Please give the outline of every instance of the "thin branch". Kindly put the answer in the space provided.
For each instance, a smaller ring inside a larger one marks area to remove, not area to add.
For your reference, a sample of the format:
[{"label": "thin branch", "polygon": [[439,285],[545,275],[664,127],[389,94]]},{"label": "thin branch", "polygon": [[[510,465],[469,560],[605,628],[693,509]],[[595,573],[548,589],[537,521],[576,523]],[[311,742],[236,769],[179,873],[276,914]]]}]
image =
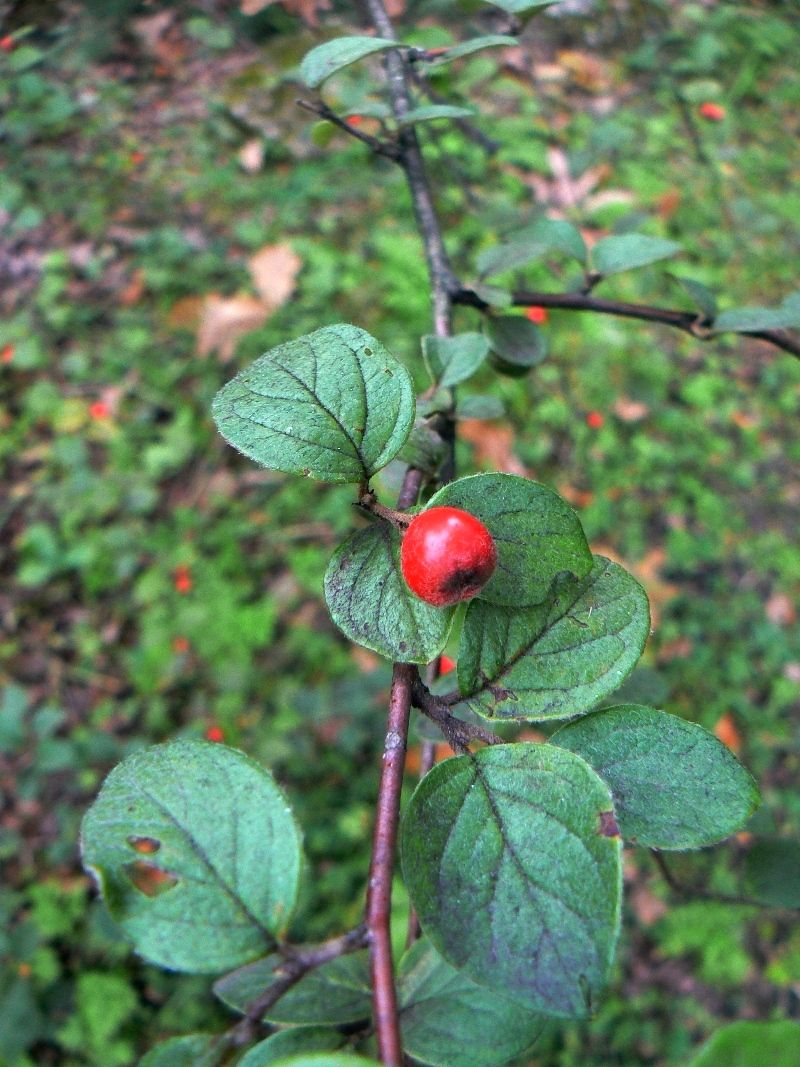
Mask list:
[{"label": "thin branch", "polygon": [[[708,341],[720,336],[711,332],[709,323],[702,315],[684,311],[603,299],[583,293],[555,293],[521,290],[513,292],[512,301],[515,306],[534,306],[591,312],[664,324],[678,329],[702,341]],[[800,340],[781,330],[766,329],[758,331],[748,332],[747,336],[763,340],[782,350],[800,358]],[[490,307],[479,295],[469,288],[461,288],[453,293],[453,303],[474,307],[485,312]]]},{"label": "thin branch", "polygon": [[330,122],[351,136],[363,143],[375,153],[397,161],[399,157],[399,147],[393,143],[386,142],[368,134],[349,124],[325,104],[320,101],[312,101],[297,99],[296,104],[300,107]]},{"label": "thin branch", "polygon": [[471,742],[480,741],[490,745],[504,742],[499,735],[485,729],[479,725],[465,722],[459,719],[450,712],[448,704],[430,692],[419,676],[416,671],[412,691],[412,704],[438,725],[448,743],[454,752],[461,754],[466,752]]},{"label": "thin branch", "polygon": [[381,1060],[388,1067],[402,1067],[403,1055],[393,968],[390,925],[391,911],[391,893],[401,791],[405,761],[411,694],[415,668],[408,664],[395,663],[394,667],[389,710],[367,892],[366,918],[370,941],[374,1020]]},{"label": "thin branch", "polygon": [[366,947],[367,941],[367,926],[363,923],[344,934],[317,945],[301,947],[283,946],[281,950],[286,960],[276,971],[278,977],[261,995],[248,1006],[243,1018],[221,1036],[214,1049],[216,1056],[220,1057],[227,1051],[242,1048],[259,1038],[264,1015],[275,1003],[310,971],[332,960]]},{"label": "thin branch", "polygon": [[668,887],[678,895],[689,898],[696,898],[719,903],[756,907],[762,910],[766,909],[776,912],[784,912],[796,918],[798,910],[769,904],[747,895],[729,894],[713,891],[702,886],[684,885],[675,875],[669,866],[663,854],[655,849],[651,849],[651,854]]}]

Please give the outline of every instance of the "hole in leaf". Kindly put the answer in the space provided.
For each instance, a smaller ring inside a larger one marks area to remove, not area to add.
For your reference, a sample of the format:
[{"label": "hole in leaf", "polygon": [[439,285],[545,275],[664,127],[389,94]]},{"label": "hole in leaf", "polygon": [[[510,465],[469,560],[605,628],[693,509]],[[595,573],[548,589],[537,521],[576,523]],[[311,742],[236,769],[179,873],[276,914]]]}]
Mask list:
[{"label": "hole in leaf", "polygon": [[172,888],[178,883],[178,878],[171,874],[158,868],[147,862],[139,860],[125,866],[125,870],[134,887],[150,898],[158,897]]},{"label": "hole in leaf", "polygon": [[155,839],[149,837],[132,835],[127,838],[128,844],[136,851],[143,854],[154,854],[161,848],[161,842]]},{"label": "hole in leaf", "polygon": [[599,813],[598,817],[599,821],[598,831],[601,836],[610,837],[616,837],[620,836],[620,831],[614,813],[610,811],[604,811]]}]

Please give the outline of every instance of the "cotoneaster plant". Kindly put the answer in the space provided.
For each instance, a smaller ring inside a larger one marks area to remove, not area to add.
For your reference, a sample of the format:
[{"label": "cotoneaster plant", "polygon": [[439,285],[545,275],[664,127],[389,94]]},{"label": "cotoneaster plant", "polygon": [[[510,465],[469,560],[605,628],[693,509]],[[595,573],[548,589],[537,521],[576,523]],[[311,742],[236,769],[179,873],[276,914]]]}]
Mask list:
[{"label": "cotoneaster plant", "polygon": [[[718,315],[712,295],[699,283],[682,279],[696,309],[685,312],[595,300],[591,290],[607,276],[660,262],[681,250],[672,240],[633,233],[603,237],[589,250],[578,227],[544,214],[478,254],[472,284],[458,280],[447,253],[416,128],[432,118],[470,123],[460,105],[424,103],[425,63],[444,64],[471,52],[518,43],[496,34],[428,52],[399,42],[382,0],[365,0],[373,34],[331,39],[304,57],[299,72],[311,91],[348,65],[379,53],[385,63],[379,137],[364,132],[317,95],[302,105],[403,169],[429,264],[434,332],[421,339],[418,372],[429,376],[418,398],[408,371],[383,343],[355,324],[331,324],[272,348],[224,386],[212,404],[221,435],[244,456],[273,471],[353,486],[354,528],[332,554],[321,584],[331,617],[345,637],[393,661],[392,677],[363,922],[315,946],[291,944],[288,935],[304,875],[302,836],[286,796],[263,765],[219,741],[179,741],[137,752],[111,772],[82,826],[82,853],[113,915],[143,958],[171,970],[216,975],[215,992],[235,1017],[224,1033],[197,1033],[168,1041],[146,1056],[141,1067],[288,1064],[428,1064],[440,1067],[500,1067],[528,1051],[546,1023],[591,1017],[608,981],[620,930],[623,846],[652,850],[671,881],[663,853],[719,843],[745,825],[759,801],[755,782],[726,747],[701,727],[660,709],[612,700],[643,651],[651,627],[646,591],[621,565],[591,552],[578,515],[554,490],[527,478],[493,471],[457,477],[454,447],[460,385],[487,366],[518,377],[546,358],[545,315],[516,314],[514,308],[563,308],[658,321],[707,339],[724,330],[748,332],[798,355],[800,345],[785,329],[800,322],[800,310],[790,297],[777,309],[743,309]],[[555,252],[572,260],[584,281],[570,293],[534,293],[487,284],[494,277]],[[421,778],[399,817],[411,709],[441,732],[455,754],[433,767],[434,743],[424,743]],[[406,951],[395,961],[391,940],[392,889],[398,840],[403,879],[414,909]],[[497,398],[472,396],[471,415],[498,416]],[[452,689],[435,676],[448,652],[458,662]],[[386,501],[389,464],[403,477],[396,502]],[[515,730],[532,722],[547,741],[515,741]],[[522,19],[541,3],[500,3]]]}]

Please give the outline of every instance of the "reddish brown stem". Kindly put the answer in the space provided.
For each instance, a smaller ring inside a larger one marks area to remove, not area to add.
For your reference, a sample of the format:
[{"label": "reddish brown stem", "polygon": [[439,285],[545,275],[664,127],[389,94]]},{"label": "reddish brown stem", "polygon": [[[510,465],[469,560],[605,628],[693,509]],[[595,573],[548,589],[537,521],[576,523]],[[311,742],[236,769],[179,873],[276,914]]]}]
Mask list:
[{"label": "reddish brown stem", "polygon": [[412,665],[397,663],[394,667],[377,809],[367,893],[366,920],[370,940],[374,1019],[381,1061],[387,1067],[402,1067],[403,1057],[393,967],[390,929],[392,877],[397,834],[400,798],[405,760],[412,687],[417,672]]}]

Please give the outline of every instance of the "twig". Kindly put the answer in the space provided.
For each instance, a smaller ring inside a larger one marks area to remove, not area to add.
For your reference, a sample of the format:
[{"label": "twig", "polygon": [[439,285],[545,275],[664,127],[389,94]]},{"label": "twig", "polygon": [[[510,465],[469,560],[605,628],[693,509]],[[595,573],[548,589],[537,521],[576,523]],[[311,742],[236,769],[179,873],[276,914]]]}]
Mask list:
[{"label": "twig", "polygon": [[412,689],[412,704],[439,726],[450,747],[458,754],[464,754],[468,749],[469,743],[477,741],[493,744],[504,743],[502,738],[478,725],[465,722],[459,719],[450,712],[448,704],[441,698],[434,695],[422,681],[417,671]]},{"label": "twig", "polygon": [[[487,136],[468,119],[463,117],[458,117],[450,120],[462,133],[466,137],[480,147],[490,156],[496,154],[501,147],[500,143]],[[450,103],[448,99],[433,88],[427,80],[412,68],[410,72],[410,78],[416,88],[435,104],[446,105]]]},{"label": "twig", "polygon": [[243,1018],[221,1036],[214,1048],[215,1055],[219,1058],[227,1051],[242,1048],[258,1038],[264,1014],[290,989],[310,971],[332,960],[365,947],[367,943],[367,926],[362,923],[351,931],[318,945],[302,947],[283,946],[281,950],[285,957],[285,962],[277,969],[278,977],[259,997],[248,1006]]},{"label": "twig", "polygon": [[[720,336],[711,332],[709,323],[702,315],[684,311],[603,299],[583,293],[555,293],[520,290],[513,293],[512,301],[515,306],[535,306],[592,312],[665,324],[686,332],[698,340],[708,341]],[[800,340],[781,330],[766,329],[748,333],[749,336],[763,340],[782,350],[800,358]],[[490,307],[479,295],[469,288],[460,288],[452,294],[453,303],[475,307],[485,312]]]},{"label": "twig", "polygon": [[352,126],[321,101],[309,101],[297,98],[296,105],[330,122],[367,146],[375,153],[397,161],[399,154],[399,148],[394,143],[383,141]]},{"label": "twig", "polygon": [[777,905],[772,905],[749,896],[736,894],[728,894],[710,890],[702,886],[683,885],[668,865],[664,856],[661,852],[655,849],[651,849],[651,854],[668,887],[677,894],[689,898],[697,898],[713,902],[735,905],[750,906],[780,912],[784,912],[796,918],[797,910]]},{"label": "twig", "polygon": [[367,892],[366,920],[370,938],[374,1020],[381,1060],[388,1067],[402,1067],[403,1055],[393,968],[390,927],[391,909],[391,892],[400,798],[405,760],[412,685],[416,668],[408,664],[395,663],[394,667],[389,710]]}]

